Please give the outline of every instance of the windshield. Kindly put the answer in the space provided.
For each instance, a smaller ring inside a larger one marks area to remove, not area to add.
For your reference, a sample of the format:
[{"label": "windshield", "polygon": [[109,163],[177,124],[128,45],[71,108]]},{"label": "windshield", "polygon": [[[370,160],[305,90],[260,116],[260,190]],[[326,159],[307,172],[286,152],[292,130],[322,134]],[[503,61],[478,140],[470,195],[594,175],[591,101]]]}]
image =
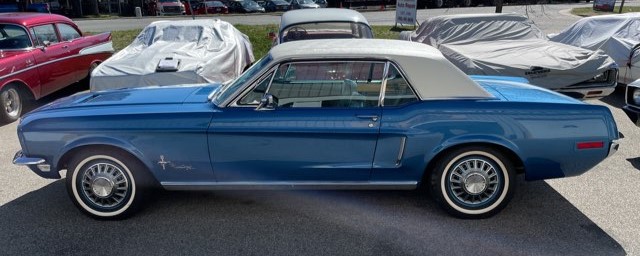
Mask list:
[{"label": "windshield", "polygon": [[178,3],[178,0],[159,0],[160,3],[173,3],[171,2],[175,3]]},{"label": "windshield", "polygon": [[227,98],[231,96],[238,90],[240,90],[245,86],[246,82],[250,80],[257,75],[270,63],[272,59],[269,54],[264,57],[255,63],[240,76],[230,83],[225,85],[221,89],[216,91],[211,97],[214,104],[219,105],[223,102],[227,100]]},{"label": "windshield", "polygon": [[298,0],[298,3],[301,4],[314,4],[314,1],[312,0]]},{"label": "windshield", "polygon": [[22,49],[27,48],[32,46],[31,42],[25,30],[21,27],[16,25],[6,24],[0,24],[0,49],[5,50],[11,50]]},{"label": "windshield", "polygon": [[206,6],[209,7],[222,7],[224,6],[221,2],[217,1],[214,1],[210,2],[206,2]]},{"label": "windshield", "polygon": [[362,23],[346,22],[322,22],[318,23],[295,24],[286,28],[281,35],[281,41],[286,42],[299,40],[322,39],[337,39],[344,38],[342,39],[361,38],[374,38],[370,27]]},{"label": "windshield", "polygon": [[272,1],[274,4],[279,5],[289,5],[289,3],[285,1],[279,0],[275,0],[277,1]]}]

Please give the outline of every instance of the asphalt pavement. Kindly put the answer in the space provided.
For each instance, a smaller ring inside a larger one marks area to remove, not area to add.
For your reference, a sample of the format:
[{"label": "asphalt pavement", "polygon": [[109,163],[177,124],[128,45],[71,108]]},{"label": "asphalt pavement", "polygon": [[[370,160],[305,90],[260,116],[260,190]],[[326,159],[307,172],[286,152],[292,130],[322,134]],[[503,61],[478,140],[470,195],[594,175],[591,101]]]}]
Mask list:
[{"label": "asphalt pavement", "polygon": [[[16,136],[16,123],[0,125],[0,255],[78,254],[83,255],[143,254],[202,255],[507,255],[640,255],[640,204],[637,191],[640,180],[640,128],[634,126],[619,108],[624,104],[623,87],[602,100],[592,100],[587,103],[607,105],[612,111],[619,129],[626,137],[620,141],[620,151],[585,174],[577,177],[535,182],[519,181],[515,197],[504,211],[490,219],[478,220],[461,220],[450,217],[423,191],[291,191],[159,192],[140,213],[125,221],[96,221],[81,214],[70,201],[65,190],[64,180],[48,180],[40,178],[24,167],[12,166],[11,159],[20,146]],[[546,12],[538,22],[548,34],[559,30],[546,30],[552,26],[563,27],[577,18],[549,11],[555,7],[545,6]],[[71,88],[41,100],[39,105],[82,89]],[[385,13],[367,13],[368,17],[384,17]],[[102,21],[103,25],[117,25]]]}]

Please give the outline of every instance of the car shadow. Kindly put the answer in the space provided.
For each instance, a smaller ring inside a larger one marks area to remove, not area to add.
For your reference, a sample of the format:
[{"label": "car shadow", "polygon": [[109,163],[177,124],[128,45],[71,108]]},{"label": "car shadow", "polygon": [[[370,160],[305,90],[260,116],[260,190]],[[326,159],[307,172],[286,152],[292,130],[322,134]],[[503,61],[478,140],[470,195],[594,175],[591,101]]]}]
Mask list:
[{"label": "car shadow", "polygon": [[627,161],[629,161],[632,165],[632,166],[638,170],[640,170],[640,157],[635,157],[637,158],[628,158]]},{"label": "car shadow", "polygon": [[626,86],[617,86],[614,92],[608,96],[601,99],[599,100],[609,105],[617,108],[621,108],[625,106],[626,105],[625,100],[625,96]]},{"label": "car shadow", "polygon": [[450,217],[437,207],[430,197],[419,191],[236,191],[214,192],[158,192],[142,211],[128,219],[120,221],[97,221],[83,215],[76,209],[66,195],[64,180],[60,180],[16,199],[0,207],[0,245],[8,255],[17,254],[152,254],[267,255],[441,255],[477,254],[522,255],[624,255],[625,251],[616,241],[546,183],[519,181],[516,195],[510,205],[493,218],[478,220],[463,220]]}]

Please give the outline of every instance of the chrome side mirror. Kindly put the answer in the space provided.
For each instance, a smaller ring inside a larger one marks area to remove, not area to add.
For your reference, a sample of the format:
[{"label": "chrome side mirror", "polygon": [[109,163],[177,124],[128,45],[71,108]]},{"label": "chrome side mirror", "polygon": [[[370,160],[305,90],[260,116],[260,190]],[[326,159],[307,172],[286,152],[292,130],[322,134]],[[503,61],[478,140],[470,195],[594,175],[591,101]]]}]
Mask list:
[{"label": "chrome side mirror", "polygon": [[46,40],[44,42],[43,40],[43,44],[46,48],[47,47],[51,45],[51,42]]},{"label": "chrome side mirror", "polygon": [[263,110],[274,110],[278,105],[278,98],[270,94],[266,93],[267,94],[264,94],[260,101],[259,105],[257,106],[256,110],[260,111]]}]

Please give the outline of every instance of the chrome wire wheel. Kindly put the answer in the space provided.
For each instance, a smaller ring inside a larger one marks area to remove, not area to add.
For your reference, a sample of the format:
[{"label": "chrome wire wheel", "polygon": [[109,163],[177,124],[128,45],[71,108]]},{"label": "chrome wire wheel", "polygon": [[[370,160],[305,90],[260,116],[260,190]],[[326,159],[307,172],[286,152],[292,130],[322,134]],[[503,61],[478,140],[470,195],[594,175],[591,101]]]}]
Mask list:
[{"label": "chrome wire wheel", "polygon": [[108,209],[120,206],[127,198],[130,192],[130,185],[126,174],[121,168],[111,163],[105,162],[101,162],[88,166],[90,167],[84,169],[81,181],[81,188],[84,196],[92,206],[105,209]]},{"label": "chrome wire wheel", "polygon": [[500,188],[501,178],[497,168],[492,162],[481,157],[473,156],[461,161],[450,171],[447,184],[450,192],[455,200],[466,205],[471,207],[483,204],[489,201],[495,197]]},{"label": "chrome wire wheel", "polygon": [[14,118],[18,116],[20,116],[19,115],[21,111],[21,102],[19,93],[16,89],[12,87],[2,91],[0,95],[1,101],[3,104],[2,108],[3,107],[6,114],[7,115]]}]

